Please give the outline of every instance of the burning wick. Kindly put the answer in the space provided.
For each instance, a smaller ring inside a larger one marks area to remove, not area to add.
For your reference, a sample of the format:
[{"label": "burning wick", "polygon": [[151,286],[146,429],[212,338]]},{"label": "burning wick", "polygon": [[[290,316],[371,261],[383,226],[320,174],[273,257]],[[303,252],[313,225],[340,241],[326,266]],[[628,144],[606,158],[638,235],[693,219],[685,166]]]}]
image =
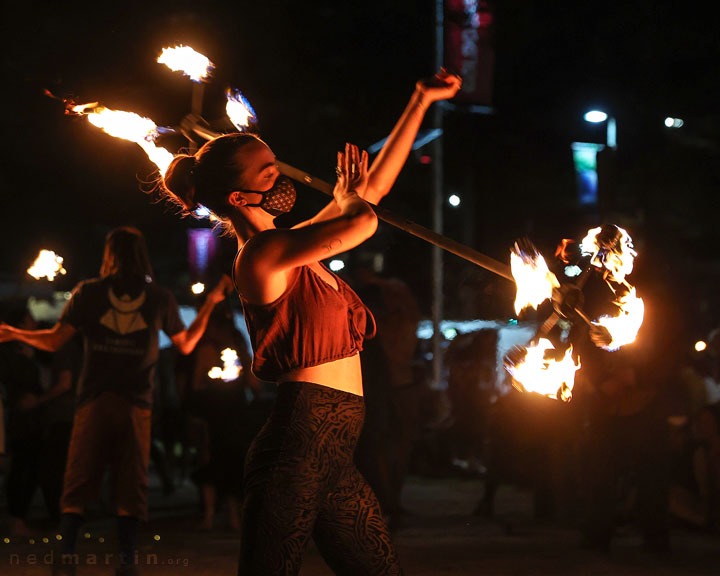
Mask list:
[{"label": "burning wick", "polygon": [[164,148],[156,146],[154,142],[158,135],[158,126],[151,120],[131,112],[112,110],[101,106],[96,102],[69,107],[69,111],[79,115],[86,115],[89,122],[114,137],[130,141],[139,145],[145,152],[150,160],[155,164],[163,175],[173,159],[173,155]]},{"label": "burning wick", "polygon": [[572,390],[574,386],[575,373],[581,366],[579,360],[576,364],[572,358],[572,347],[570,345],[560,361],[550,357],[555,350],[553,345],[547,338],[540,338],[536,343],[525,348],[517,347],[505,358],[505,368],[512,377],[515,384],[521,386],[521,391],[534,392],[550,398],[557,399],[567,402],[572,398]]},{"label": "burning wick", "polygon": [[591,264],[599,268],[604,268],[610,279],[621,284],[627,276],[633,271],[634,258],[638,255],[634,249],[632,239],[626,231],[618,226],[610,225],[590,229],[580,245],[582,255],[591,256]]},{"label": "burning wick", "polygon": [[205,56],[197,52],[189,46],[180,45],[172,48],[164,48],[157,60],[158,63],[164,64],[173,71],[180,71],[187,76],[193,81],[199,83],[205,81],[209,76],[214,67],[211,61]]},{"label": "burning wick", "polygon": [[224,365],[223,368],[218,367],[214,367],[208,372],[208,376],[212,379],[221,379],[226,382],[234,380],[238,378],[242,369],[238,360],[238,356],[236,351],[230,348],[226,348],[221,353],[221,359]]},{"label": "burning wick", "polygon": [[615,303],[619,308],[618,314],[614,316],[603,316],[594,321],[593,324],[604,327],[607,331],[610,337],[610,342],[602,344],[595,342],[602,348],[609,351],[616,351],[621,347],[631,343],[635,340],[644,318],[644,301],[636,296],[635,287],[631,287],[626,294],[618,298]]},{"label": "burning wick", "polygon": [[33,263],[27,272],[36,279],[44,277],[53,282],[57,274],[66,274],[66,270],[62,267],[63,258],[52,251],[48,250],[42,249]]},{"label": "burning wick", "polygon": [[511,252],[511,271],[517,287],[515,306],[516,315],[529,306],[535,309],[543,302],[552,297],[553,289],[558,288],[560,285],[555,275],[550,271],[544,258],[529,241],[516,242]]},{"label": "burning wick", "polygon": [[245,131],[249,126],[257,121],[257,117],[254,110],[248,100],[242,94],[239,90],[228,88],[226,91],[227,104],[226,102],[226,112],[233,125],[241,132]]}]

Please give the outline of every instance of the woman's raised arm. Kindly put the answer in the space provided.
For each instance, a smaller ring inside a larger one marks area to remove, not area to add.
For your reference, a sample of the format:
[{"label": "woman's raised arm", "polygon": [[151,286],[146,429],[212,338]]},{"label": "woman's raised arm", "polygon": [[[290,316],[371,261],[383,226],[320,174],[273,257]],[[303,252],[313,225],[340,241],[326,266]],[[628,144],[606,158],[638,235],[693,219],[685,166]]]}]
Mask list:
[{"label": "woman's raised arm", "polygon": [[432,78],[419,80],[407,106],[369,170],[366,190],[360,195],[370,203],[376,204],[389,192],[406,161],[411,149],[428,107],[434,102],[454,97],[461,88],[462,82],[460,77],[442,69]]}]

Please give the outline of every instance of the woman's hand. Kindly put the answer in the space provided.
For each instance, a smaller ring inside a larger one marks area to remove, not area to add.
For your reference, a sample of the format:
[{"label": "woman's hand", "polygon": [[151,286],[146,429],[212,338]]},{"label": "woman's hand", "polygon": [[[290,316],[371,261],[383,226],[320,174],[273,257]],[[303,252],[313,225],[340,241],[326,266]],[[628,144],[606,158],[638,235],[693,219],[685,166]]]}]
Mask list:
[{"label": "woman's hand", "polygon": [[340,206],[343,202],[352,197],[364,194],[367,185],[368,155],[366,151],[360,152],[357,146],[346,142],[345,152],[338,152],[336,172],[338,177],[333,193],[336,203]]},{"label": "woman's hand", "polygon": [[423,98],[429,104],[436,101],[453,98],[461,88],[462,84],[462,80],[460,76],[450,73],[442,67],[441,70],[431,78],[421,79],[416,84],[416,92],[420,94]]}]

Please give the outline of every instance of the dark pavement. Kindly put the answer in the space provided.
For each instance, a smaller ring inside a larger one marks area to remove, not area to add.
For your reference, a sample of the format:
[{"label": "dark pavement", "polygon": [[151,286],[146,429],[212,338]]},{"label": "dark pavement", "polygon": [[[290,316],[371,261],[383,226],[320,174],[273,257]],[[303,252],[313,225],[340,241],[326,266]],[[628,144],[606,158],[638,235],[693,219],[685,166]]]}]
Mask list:
[{"label": "dark pavement", "polygon": [[[720,574],[720,535],[710,535],[677,527],[672,530],[671,553],[659,556],[644,551],[640,534],[630,527],[619,530],[609,555],[581,549],[578,531],[571,523],[539,521],[532,518],[532,500],[529,493],[505,485],[498,493],[495,521],[476,517],[470,514],[483,490],[480,479],[411,477],[404,495],[405,505],[410,513],[399,523],[395,535],[400,557],[407,575],[428,576],[473,575],[681,575]],[[200,521],[194,486],[184,484],[172,496],[164,496],[154,480],[151,489],[151,520],[141,531],[139,561],[143,575],[233,575],[237,550],[237,534],[223,528],[224,516],[220,514],[216,531],[204,532],[197,528]],[[4,520],[0,540],[0,574],[17,576],[48,575],[55,534],[46,522],[43,530],[43,510],[39,502],[33,509],[33,526],[38,532],[33,544],[26,538],[11,538],[9,543],[1,541],[8,535]],[[97,510],[81,534],[78,550],[81,563],[78,576],[113,575],[114,523]],[[311,545],[300,576],[328,576],[332,574]]]}]

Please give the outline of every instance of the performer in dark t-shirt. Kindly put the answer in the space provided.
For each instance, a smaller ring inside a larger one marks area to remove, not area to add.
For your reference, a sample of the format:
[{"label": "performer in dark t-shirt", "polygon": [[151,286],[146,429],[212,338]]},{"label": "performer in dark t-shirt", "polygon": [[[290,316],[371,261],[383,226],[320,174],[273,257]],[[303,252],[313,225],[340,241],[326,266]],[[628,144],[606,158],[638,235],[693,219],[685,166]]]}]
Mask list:
[{"label": "performer in dark t-shirt", "polygon": [[78,330],[84,339],[84,359],[77,392],[77,402],[61,500],[61,554],[55,574],[74,574],[77,558],[74,554],[75,543],[86,505],[98,495],[105,470],[109,465],[114,478],[121,563],[117,574],[135,574],[138,568],[134,564],[138,523],[147,516],[147,484],[151,429],[151,388],[159,351],[158,334],[162,329],[182,354],[189,354],[204,333],[211,311],[232,286],[227,276],[211,291],[190,327],[185,329],[180,318],[176,301],[170,292],[154,283],[143,235],[138,229],[123,227],[114,230],[107,236],[100,278],[85,281],[76,286],[57,324],[49,330],[23,330],[0,324],[0,342],[18,340],[40,349],[58,351]]}]

